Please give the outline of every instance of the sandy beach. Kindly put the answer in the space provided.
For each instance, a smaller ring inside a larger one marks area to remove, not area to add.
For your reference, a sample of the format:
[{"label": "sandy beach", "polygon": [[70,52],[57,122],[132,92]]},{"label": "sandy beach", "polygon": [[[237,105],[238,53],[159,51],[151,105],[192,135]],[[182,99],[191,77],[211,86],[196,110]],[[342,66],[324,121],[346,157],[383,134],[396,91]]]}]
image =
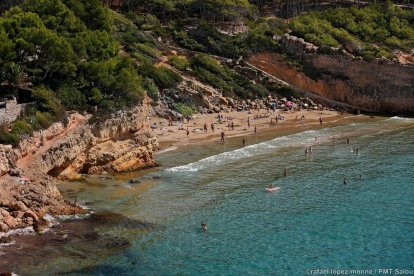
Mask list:
[{"label": "sandy beach", "polygon": [[[172,147],[176,147],[191,143],[198,143],[208,141],[214,141],[221,142],[221,132],[224,132],[226,139],[232,137],[248,137],[254,135],[260,135],[261,132],[270,131],[281,132],[288,129],[305,127],[311,125],[320,125],[320,117],[323,124],[340,120],[354,116],[348,113],[341,114],[340,112],[332,110],[323,110],[279,111],[273,112],[262,109],[259,111],[255,110],[247,111],[233,111],[220,113],[223,118],[220,123],[219,114],[195,114],[190,121],[181,122],[173,121],[171,126],[166,118],[154,117],[150,118],[147,123],[157,137],[160,144],[161,152],[165,151]],[[206,123],[207,131],[203,130]],[[276,122],[276,115],[280,118]],[[214,131],[210,128],[213,124]],[[187,136],[187,128],[189,133]]]}]

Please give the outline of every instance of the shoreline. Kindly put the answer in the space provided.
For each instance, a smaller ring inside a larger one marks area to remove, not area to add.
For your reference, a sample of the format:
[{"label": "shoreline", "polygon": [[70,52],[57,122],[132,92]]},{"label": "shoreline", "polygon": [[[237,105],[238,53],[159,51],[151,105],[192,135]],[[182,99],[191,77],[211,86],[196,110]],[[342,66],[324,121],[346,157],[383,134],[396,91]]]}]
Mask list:
[{"label": "shoreline", "polygon": [[[153,117],[148,121],[148,125],[153,126],[156,122],[157,128],[152,130],[157,137],[160,147],[154,154],[158,155],[166,152],[178,150],[187,146],[191,146],[196,144],[211,143],[216,142],[222,144],[220,134],[223,131],[226,137],[225,139],[245,138],[246,145],[251,144],[250,140],[254,137],[271,136],[289,134],[301,129],[308,129],[311,127],[322,127],[331,126],[339,122],[347,120],[355,120],[358,118],[368,119],[373,117],[368,115],[356,115],[349,113],[340,114],[342,113],[332,110],[311,110],[276,112],[275,114],[269,113],[262,109],[260,113],[244,111],[237,111],[222,113],[224,119],[221,125],[217,119],[218,114],[195,114],[193,119],[188,123],[175,122],[174,126],[168,126],[168,120],[158,117]],[[275,121],[276,114],[283,116],[284,120],[277,123]],[[234,130],[229,130],[228,125],[229,121],[234,123]],[[204,132],[203,127],[206,123],[208,127],[207,132]],[[262,118],[252,119],[255,115],[262,115]],[[211,123],[214,123],[215,131],[211,131]],[[247,125],[248,116],[250,119],[250,129]],[[186,131],[188,127],[190,133],[187,138]],[[302,115],[305,116],[302,124],[300,119]],[[324,121],[320,125],[319,118]],[[230,120],[226,120],[227,117],[233,118]],[[268,117],[263,117],[266,113]]]},{"label": "shoreline", "polygon": [[[226,139],[234,139],[242,136],[246,137],[246,141],[253,141],[251,137],[256,137],[255,141],[248,144],[258,143],[268,138],[287,135],[293,133],[303,131],[320,126],[318,119],[320,115],[321,111],[299,111],[291,113],[282,113],[285,117],[285,123],[279,123],[279,125],[271,125],[265,122],[271,118],[263,118],[256,121],[257,133],[255,136],[253,127],[244,131],[244,126],[239,126],[233,131],[226,131],[229,133]],[[187,138],[185,130],[170,133],[178,135],[160,136],[160,143],[162,147],[154,154],[161,154],[170,151],[182,150],[186,148],[205,143],[214,143],[221,144],[218,130],[214,134],[210,131],[206,133],[193,133],[192,137],[187,140],[182,141],[181,138]],[[31,243],[39,245],[40,240],[46,241],[49,237],[51,240],[56,239],[56,234],[50,235],[56,231],[54,230],[38,241],[34,241],[35,232],[29,233],[20,233],[5,235],[10,238],[17,237],[13,243],[5,244],[2,251],[11,252],[23,244],[30,247]],[[361,120],[368,120],[372,117],[364,115],[353,115],[347,113],[342,116],[337,111],[325,111],[324,112],[322,128],[335,126],[343,122],[346,124]],[[194,121],[190,121],[190,125],[195,128],[199,127],[203,123],[214,118],[218,114],[210,114],[205,116],[198,114],[200,116],[195,119],[195,126]],[[80,219],[72,218],[69,223],[80,224],[88,223],[88,219]],[[302,126],[299,120],[295,120],[296,116],[304,112],[305,120]],[[150,121],[165,121],[168,125],[168,120],[157,117],[153,117]],[[61,238],[67,233],[58,234],[58,239],[62,241],[71,240],[65,237]],[[242,119],[243,116],[252,115],[245,112],[236,112],[239,114],[238,119]],[[225,123],[220,125],[220,129],[227,128]],[[225,113],[224,116],[229,116],[233,113]],[[170,128],[172,129],[181,127],[177,125]],[[149,170],[143,169],[144,173]],[[63,221],[62,225],[67,225]],[[174,137],[175,141],[170,139]],[[185,126],[189,125],[186,122]]]}]

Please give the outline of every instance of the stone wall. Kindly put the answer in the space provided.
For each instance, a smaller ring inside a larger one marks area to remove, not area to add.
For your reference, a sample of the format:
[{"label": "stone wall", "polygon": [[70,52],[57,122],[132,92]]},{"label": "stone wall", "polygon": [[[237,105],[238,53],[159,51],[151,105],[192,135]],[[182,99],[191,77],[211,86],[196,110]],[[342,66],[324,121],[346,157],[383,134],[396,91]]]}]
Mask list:
[{"label": "stone wall", "polygon": [[7,124],[12,122],[16,120],[21,114],[24,107],[23,105],[19,104],[18,105],[15,99],[14,100],[3,102],[0,103],[0,125]]}]

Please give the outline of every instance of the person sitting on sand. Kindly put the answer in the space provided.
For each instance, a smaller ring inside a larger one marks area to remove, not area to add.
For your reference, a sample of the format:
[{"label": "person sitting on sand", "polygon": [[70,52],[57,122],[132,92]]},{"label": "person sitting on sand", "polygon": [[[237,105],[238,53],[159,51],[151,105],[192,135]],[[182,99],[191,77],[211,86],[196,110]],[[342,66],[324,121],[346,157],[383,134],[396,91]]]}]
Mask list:
[{"label": "person sitting on sand", "polygon": [[202,232],[203,231],[207,231],[207,224],[202,222],[201,225]]}]

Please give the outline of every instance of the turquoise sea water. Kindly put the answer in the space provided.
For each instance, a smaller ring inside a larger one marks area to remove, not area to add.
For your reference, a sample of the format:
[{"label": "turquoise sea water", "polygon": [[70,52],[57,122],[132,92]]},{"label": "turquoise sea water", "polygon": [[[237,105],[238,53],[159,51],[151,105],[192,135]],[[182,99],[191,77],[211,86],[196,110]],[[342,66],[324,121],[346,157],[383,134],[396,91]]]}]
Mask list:
[{"label": "turquoise sea water", "polygon": [[[129,235],[122,225],[113,224],[106,233],[129,237],[130,244],[74,270],[65,271],[64,266],[71,262],[70,258],[59,265],[59,261],[50,262],[49,271],[83,275],[303,275],[311,269],[368,269],[377,270],[383,268],[414,269],[414,119],[383,118],[370,121],[319,129],[302,131],[240,148],[240,137],[223,146],[217,143],[197,145],[179,152],[166,152],[156,158],[164,167],[147,175],[135,175],[142,183],[130,184],[124,179],[108,180],[98,187],[99,193],[85,183],[77,188],[75,183],[61,187],[69,197],[74,188],[80,202],[88,204],[98,210],[111,210],[131,219],[151,223],[152,228]],[[265,187],[270,183],[281,188],[279,192],[265,193]],[[305,147],[313,144],[313,153],[307,156],[304,152]],[[208,232],[201,232],[200,222],[208,223]],[[288,176],[284,179],[282,171],[288,168]],[[352,153],[353,147],[359,149],[359,155]],[[342,184],[346,176],[348,185]],[[345,143],[348,136],[351,144]],[[331,144],[335,136],[335,147]]]}]

